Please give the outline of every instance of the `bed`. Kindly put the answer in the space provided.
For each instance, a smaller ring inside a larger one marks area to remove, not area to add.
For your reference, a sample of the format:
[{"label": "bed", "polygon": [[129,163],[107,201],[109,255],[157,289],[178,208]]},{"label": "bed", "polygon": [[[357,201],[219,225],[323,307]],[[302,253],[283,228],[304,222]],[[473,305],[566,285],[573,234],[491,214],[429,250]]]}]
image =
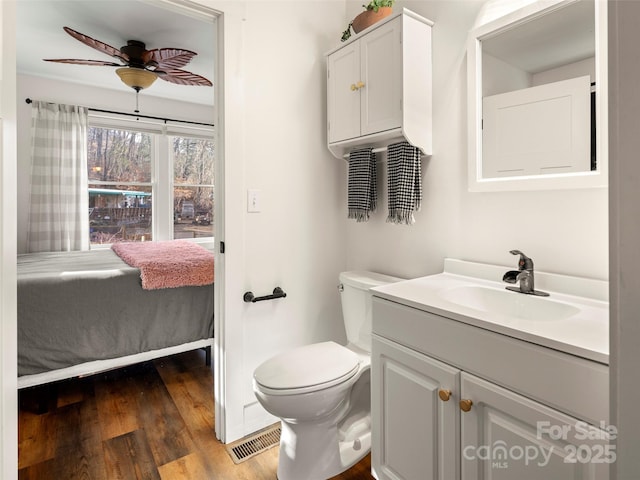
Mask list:
[{"label": "bed", "polygon": [[17,261],[18,273],[17,308],[18,330],[18,387],[22,388],[94,373],[176,353],[202,348],[210,349],[213,344],[213,284],[149,290],[142,289],[141,270],[130,266],[110,249],[92,251],[41,253],[19,255]]}]

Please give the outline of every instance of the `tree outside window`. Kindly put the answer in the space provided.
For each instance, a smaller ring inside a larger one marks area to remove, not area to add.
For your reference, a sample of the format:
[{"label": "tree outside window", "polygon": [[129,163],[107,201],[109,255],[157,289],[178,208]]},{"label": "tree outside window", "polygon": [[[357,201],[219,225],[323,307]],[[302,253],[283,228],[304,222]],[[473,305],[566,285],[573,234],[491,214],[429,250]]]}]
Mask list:
[{"label": "tree outside window", "polygon": [[172,136],[171,138],[174,178],[173,198],[174,210],[174,238],[185,238],[212,237],[214,233],[213,211],[214,205],[214,162],[215,154],[213,142],[208,139]]}]

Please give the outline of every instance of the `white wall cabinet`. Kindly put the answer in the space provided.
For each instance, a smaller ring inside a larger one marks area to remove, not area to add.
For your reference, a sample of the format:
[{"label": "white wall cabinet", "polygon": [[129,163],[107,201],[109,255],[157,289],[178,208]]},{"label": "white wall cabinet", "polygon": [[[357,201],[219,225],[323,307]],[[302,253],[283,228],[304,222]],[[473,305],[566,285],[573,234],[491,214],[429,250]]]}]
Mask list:
[{"label": "white wall cabinet", "polygon": [[426,154],[431,154],[431,32],[432,22],[405,9],[401,13],[395,14],[365,30],[340,47],[327,54],[327,128],[328,146],[334,155],[341,157],[355,146],[370,146],[377,147],[405,139],[422,150]]},{"label": "white wall cabinet", "polygon": [[328,124],[329,144],[353,138],[402,127],[401,103],[402,99],[401,50],[401,17],[395,19],[377,28],[328,57],[328,67],[329,97],[331,117]]},{"label": "white wall cabinet", "polygon": [[[566,354],[551,352],[558,368],[545,370],[547,349],[530,344],[389,301],[374,297],[372,367],[372,469],[377,480],[511,480],[515,479],[576,480],[607,480],[609,465],[615,458],[615,451],[607,439],[606,427],[592,418],[608,419],[607,406],[590,405],[591,398],[606,380],[602,365]],[[574,378],[591,379],[581,384],[565,405],[576,405],[571,416],[558,408],[563,399],[544,394],[544,387],[557,392]],[[521,357],[509,355],[511,346],[516,346],[523,343]],[[511,375],[528,376],[521,384],[508,381]],[[531,365],[543,367],[536,372],[540,379],[531,378]],[[564,379],[565,368],[569,369],[572,379]],[[494,359],[502,354],[506,355],[496,366]]]}]

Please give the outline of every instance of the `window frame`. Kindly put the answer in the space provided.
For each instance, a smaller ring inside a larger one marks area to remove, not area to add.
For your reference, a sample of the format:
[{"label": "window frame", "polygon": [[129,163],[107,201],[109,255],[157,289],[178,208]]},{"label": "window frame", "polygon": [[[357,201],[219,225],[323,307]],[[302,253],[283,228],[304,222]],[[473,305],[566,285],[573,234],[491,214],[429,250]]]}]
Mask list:
[{"label": "window frame", "polygon": [[[151,186],[152,196],[152,241],[172,240],[174,236],[173,213],[174,172],[170,136],[180,136],[210,140],[216,144],[216,129],[212,126],[173,122],[169,120],[153,119],[108,113],[89,111],[88,127],[105,128],[143,132],[148,133],[152,136],[151,148],[152,152],[151,163],[151,182],[117,182],[121,185]],[[214,242],[214,236],[193,238],[188,240],[198,243]],[[110,248],[111,244],[92,244],[91,249]],[[211,187],[215,193],[215,177],[212,185],[179,184],[182,185]],[[90,185],[99,185],[104,182],[96,181],[90,181]],[[114,182],[106,182],[107,186]]]}]

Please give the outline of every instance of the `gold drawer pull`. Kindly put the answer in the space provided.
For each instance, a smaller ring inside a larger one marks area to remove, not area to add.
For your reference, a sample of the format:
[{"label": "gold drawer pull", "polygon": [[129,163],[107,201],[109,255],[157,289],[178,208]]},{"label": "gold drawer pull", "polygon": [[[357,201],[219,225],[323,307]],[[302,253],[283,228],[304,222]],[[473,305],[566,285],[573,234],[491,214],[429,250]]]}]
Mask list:
[{"label": "gold drawer pull", "polygon": [[469,412],[471,409],[473,404],[472,400],[468,399],[464,399],[459,402],[460,408],[463,412]]},{"label": "gold drawer pull", "polygon": [[440,389],[438,393],[440,399],[445,402],[449,400],[451,396],[451,391],[449,390],[444,389]]}]

